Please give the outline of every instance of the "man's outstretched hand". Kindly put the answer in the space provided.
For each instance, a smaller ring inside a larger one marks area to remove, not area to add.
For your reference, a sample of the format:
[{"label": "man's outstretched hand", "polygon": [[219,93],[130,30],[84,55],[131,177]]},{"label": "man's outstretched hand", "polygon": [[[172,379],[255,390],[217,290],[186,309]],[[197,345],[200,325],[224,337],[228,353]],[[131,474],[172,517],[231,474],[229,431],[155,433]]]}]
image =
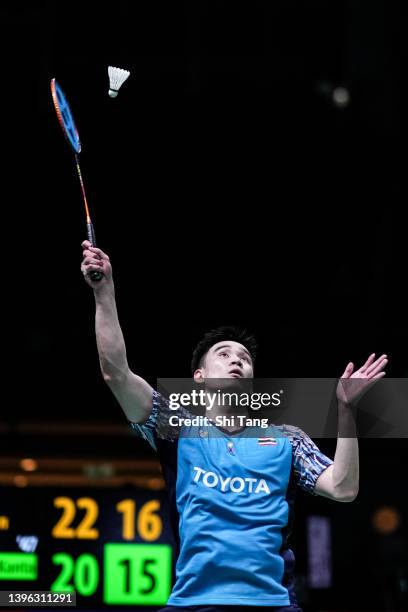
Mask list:
[{"label": "man's outstretched hand", "polygon": [[[96,247],[92,247],[89,241],[85,240],[82,244],[83,254],[83,259],[81,265],[81,270],[87,283],[94,289],[97,289],[112,280],[112,269],[109,258],[102,250]],[[91,280],[90,273],[94,271],[98,271],[103,273],[103,278],[99,281],[96,282]]]},{"label": "man's outstretched hand", "polygon": [[338,400],[344,403],[351,403],[359,398],[379,379],[385,376],[384,368],[388,362],[387,355],[383,354],[379,358],[375,359],[375,353],[372,353],[363,366],[354,372],[354,365],[351,361],[347,366],[337,386],[337,396]]}]

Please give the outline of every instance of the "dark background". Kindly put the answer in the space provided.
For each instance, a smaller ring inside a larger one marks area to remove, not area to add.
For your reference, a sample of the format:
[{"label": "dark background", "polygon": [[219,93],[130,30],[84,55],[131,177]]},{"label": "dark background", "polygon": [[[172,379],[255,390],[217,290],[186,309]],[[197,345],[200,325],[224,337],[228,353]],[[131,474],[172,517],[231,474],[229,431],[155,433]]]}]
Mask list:
[{"label": "dark background", "polygon": [[[108,4],[31,2],[0,6],[3,71],[3,210],[4,360],[9,368],[3,380],[2,453],[105,457],[150,452],[132,438],[23,435],[20,423],[80,422],[123,423],[121,411],[100,377],[93,328],[93,297],[80,272],[81,242],[85,237],[83,208],[73,157],[57,122],[50,95],[49,80],[55,76],[68,97],[82,140],[81,165],[99,245],[112,257],[119,311],[131,368],[154,385],[157,377],[188,376],[191,352],[204,330],[222,324],[243,324],[257,334],[260,345],[257,376],[339,376],[350,359],[360,365],[372,351],[389,354],[389,376],[407,376],[406,275],[406,150],[403,134],[406,103],[406,22],[402,15],[402,2],[381,0],[339,2],[278,0],[271,2],[118,2]],[[361,520],[367,526],[371,510],[382,504],[394,504],[408,517],[400,492],[407,474],[406,441],[362,441],[361,493],[354,505],[333,505],[319,499],[316,508],[339,514],[338,524]],[[377,592],[369,596],[370,573],[343,606],[386,605]],[[361,575],[370,548],[362,537],[357,546],[358,552],[336,576],[345,584],[346,574]],[[108,64],[130,69],[131,75],[114,101],[108,97]],[[350,103],[343,108],[335,104],[332,93],[340,85],[350,92]],[[332,455],[335,441],[325,440],[319,446]],[[305,508],[316,501],[305,499],[298,509],[301,523]]]}]

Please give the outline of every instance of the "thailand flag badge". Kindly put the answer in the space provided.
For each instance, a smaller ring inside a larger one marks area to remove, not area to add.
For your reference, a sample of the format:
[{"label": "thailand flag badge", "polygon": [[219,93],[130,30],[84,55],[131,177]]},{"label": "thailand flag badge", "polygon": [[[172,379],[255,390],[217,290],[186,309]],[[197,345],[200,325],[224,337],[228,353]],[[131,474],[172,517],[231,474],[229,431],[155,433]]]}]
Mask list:
[{"label": "thailand flag badge", "polygon": [[278,442],[276,438],[269,437],[265,437],[263,438],[258,438],[258,445],[263,446],[273,446],[277,445]]}]

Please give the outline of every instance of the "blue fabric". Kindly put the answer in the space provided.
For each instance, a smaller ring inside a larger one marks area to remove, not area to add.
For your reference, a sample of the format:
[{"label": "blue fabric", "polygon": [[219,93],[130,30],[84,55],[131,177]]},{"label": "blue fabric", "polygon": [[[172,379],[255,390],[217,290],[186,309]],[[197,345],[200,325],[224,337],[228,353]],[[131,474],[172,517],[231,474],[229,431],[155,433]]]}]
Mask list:
[{"label": "blue fabric", "polygon": [[[228,434],[211,425],[200,427],[184,427],[178,438],[168,425],[168,409],[166,401],[158,394],[154,392],[152,413],[144,425],[132,424],[133,428],[158,452],[163,467],[172,507],[173,524],[179,544],[175,583],[168,604],[176,606],[224,605],[245,606],[296,606],[293,584],[294,556],[287,543],[290,531],[293,483],[312,493],[318,476],[332,463],[300,429],[285,425],[256,430],[248,428],[237,434]],[[260,438],[273,438],[273,444],[262,445]]]},{"label": "blue fabric", "polygon": [[266,611],[275,612],[303,612],[297,605],[280,607],[269,607],[247,606],[227,606],[219,605],[217,606],[185,606],[181,607],[177,606],[167,606],[159,610],[159,612],[238,612],[236,611],[245,612],[268,612]]}]

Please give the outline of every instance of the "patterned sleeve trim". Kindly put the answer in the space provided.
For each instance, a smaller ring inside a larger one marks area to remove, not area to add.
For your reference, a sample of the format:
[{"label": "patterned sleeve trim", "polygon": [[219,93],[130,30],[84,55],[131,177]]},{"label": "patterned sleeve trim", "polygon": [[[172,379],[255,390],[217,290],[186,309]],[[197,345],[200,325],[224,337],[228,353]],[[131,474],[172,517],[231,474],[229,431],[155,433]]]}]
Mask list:
[{"label": "patterned sleeve trim", "polygon": [[333,464],[333,460],[324,455],[306,433],[299,428],[288,425],[282,425],[282,434],[289,438],[293,451],[293,464],[295,480],[298,486],[313,495],[317,495],[314,491],[317,479],[329,466]]},{"label": "patterned sleeve trim", "polygon": [[[174,411],[170,410],[169,401],[161,394],[157,391],[153,389],[152,402],[152,410],[146,422],[141,424],[130,422],[130,426],[144,439],[151,445],[153,449],[157,450],[157,437],[169,441],[173,441],[179,436],[179,428],[170,425],[169,420]],[[184,416],[191,416],[185,408],[182,412]]]}]

